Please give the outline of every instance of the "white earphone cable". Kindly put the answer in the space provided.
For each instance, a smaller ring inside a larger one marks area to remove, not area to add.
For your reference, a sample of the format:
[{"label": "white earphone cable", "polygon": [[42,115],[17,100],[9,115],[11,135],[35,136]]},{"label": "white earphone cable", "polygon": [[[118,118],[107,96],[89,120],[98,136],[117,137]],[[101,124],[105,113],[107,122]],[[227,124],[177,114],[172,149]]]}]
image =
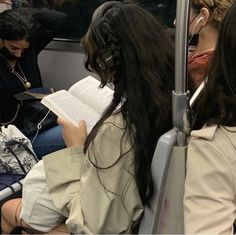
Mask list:
[{"label": "white earphone cable", "polygon": [[42,124],[49,114],[50,112],[50,110],[48,110],[48,111],[41,121],[37,124],[37,130],[35,135],[31,142],[33,143],[31,144],[33,144],[37,137],[40,129],[42,128]]}]

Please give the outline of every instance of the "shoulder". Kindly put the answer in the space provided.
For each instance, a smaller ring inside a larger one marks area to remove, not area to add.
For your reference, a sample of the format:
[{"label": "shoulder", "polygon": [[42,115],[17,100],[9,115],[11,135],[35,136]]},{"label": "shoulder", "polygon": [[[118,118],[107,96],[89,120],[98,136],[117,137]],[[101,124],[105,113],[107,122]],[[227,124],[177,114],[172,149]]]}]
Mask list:
[{"label": "shoulder", "polygon": [[[92,158],[96,158],[96,161],[102,165],[100,166],[104,166],[112,165],[116,161],[120,162],[115,167],[121,167],[127,161],[132,163],[133,155],[133,151],[129,151],[132,149],[132,138],[128,130],[126,130],[126,125],[121,113],[119,113],[109,117],[103,124],[100,128],[94,140],[89,147],[88,151]],[[120,157],[125,155],[125,157]]]},{"label": "shoulder", "polygon": [[191,139],[188,147],[187,162],[186,167],[187,171],[185,185],[184,208],[185,230],[186,234],[232,234],[232,225],[235,219],[235,212],[236,166],[236,153],[232,143],[230,142],[236,143],[236,127],[233,127],[226,131],[224,126],[213,125],[211,126],[205,126],[200,130],[191,132]]},{"label": "shoulder", "polygon": [[123,135],[124,135],[126,128],[125,120],[123,118],[121,113],[119,113],[111,116],[107,119],[104,122],[98,131],[98,133],[96,137],[96,139],[102,138],[106,138],[108,137],[110,141],[114,140],[120,140]]},{"label": "shoulder", "polygon": [[211,140],[213,139],[218,127],[218,125],[214,125],[208,126],[204,125],[200,130],[195,130],[191,132],[191,140],[197,138],[205,139],[207,140]]},{"label": "shoulder", "polygon": [[95,141],[100,140],[109,142],[110,145],[114,147],[116,146],[120,148],[120,145],[125,146],[130,146],[132,141],[132,137],[126,125],[126,122],[123,117],[121,113],[117,113],[119,114],[114,114],[104,121],[103,125],[101,126],[95,139]]},{"label": "shoulder", "polygon": [[115,114],[111,115],[104,123],[104,126],[108,127],[110,126],[114,126],[119,129],[123,129],[125,126],[125,122],[123,118],[121,113],[117,113],[119,114]]},{"label": "shoulder", "polygon": [[[190,141],[188,146],[187,157],[187,162],[186,166],[187,170],[187,185],[191,184],[193,189],[199,182],[203,178],[206,184],[215,184],[220,185],[223,180],[225,185],[227,183],[235,191],[236,169],[236,151],[233,143],[232,142],[236,143],[236,127],[230,129],[235,133],[225,130],[225,127],[217,125],[207,126],[206,125],[200,130],[196,131],[192,131]],[[228,138],[230,134],[233,139]]]},{"label": "shoulder", "polygon": [[225,136],[230,143],[232,144],[235,149],[236,149],[236,127],[231,127],[223,126],[225,127],[221,127],[220,130]]},{"label": "shoulder", "polygon": [[205,152],[211,152],[217,155],[221,158],[230,163],[235,161],[236,145],[236,127],[228,127],[216,125],[207,126],[205,125],[202,129],[194,131],[191,132],[191,136],[190,140],[189,145],[190,150],[197,152],[195,153],[197,154]]},{"label": "shoulder", "polygon": [[224,138],[228,138],[233,145],[236,146],[236,127],[231,127],[216,125],[205,125],[199,130],[195,130],[191,132],[191,139],[204,139],[208,141],[217,141],[220,139]]}]

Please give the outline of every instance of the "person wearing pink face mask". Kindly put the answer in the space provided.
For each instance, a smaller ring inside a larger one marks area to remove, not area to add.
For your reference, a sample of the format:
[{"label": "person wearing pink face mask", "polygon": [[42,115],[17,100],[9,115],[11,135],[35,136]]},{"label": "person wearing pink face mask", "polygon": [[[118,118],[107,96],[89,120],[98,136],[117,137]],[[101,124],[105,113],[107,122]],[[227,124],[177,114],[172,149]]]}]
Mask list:
[{"label": "person wearing pink face mask", "polygon": [[190,11],[190,15],[189,32],[190,36],[189,45],[196,34],[198,35],[198,41],[196,46],[189,48],[188,65],[189,88],[192,93],[196,90],[203,81],[207,78],[211,64],[212,59],[217,41],[220,24],[223,19],[225,14],[227,10],[232,4],[236,0],[192,0]]}]

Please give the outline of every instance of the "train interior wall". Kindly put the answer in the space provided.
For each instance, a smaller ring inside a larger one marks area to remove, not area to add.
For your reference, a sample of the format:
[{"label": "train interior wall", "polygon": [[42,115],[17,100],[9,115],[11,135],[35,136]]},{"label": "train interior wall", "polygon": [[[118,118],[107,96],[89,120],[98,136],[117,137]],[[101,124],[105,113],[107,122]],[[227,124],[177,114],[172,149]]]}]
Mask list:
[{"label": "train interior wall", "polygon": [[52,41],[40,54],[38,60],[41,74],[44,86],[50,88],[54,88],[54,90],[67,89],[72,85],[81,79],[91,74],[84,68],[85,55],[79,42],[75,43],[76,42],[62,42]]}]

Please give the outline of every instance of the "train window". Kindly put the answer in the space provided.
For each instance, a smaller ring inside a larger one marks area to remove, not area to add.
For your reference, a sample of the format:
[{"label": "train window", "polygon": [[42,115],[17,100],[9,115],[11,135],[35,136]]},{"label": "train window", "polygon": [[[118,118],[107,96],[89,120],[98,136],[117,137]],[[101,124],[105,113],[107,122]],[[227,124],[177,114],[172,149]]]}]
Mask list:
[{"label": "train window", "polygon": [[[94,11],[98,6],[107,1],[108,0],[12,0],[13,4],[13,7],[27,7],[27,6],[35,8],[46,8],[55,9],[63,12],[69,15],[69,20],[63,31],[63,34],[59,35],[59,37],[69,39],[74,39],[79,40],[84,34],[87,30],[92,15]],[[136,2],[151,12],[161,20],[165,24],[170,27],[172,26],[175,16],[176,6],[176,0],[128,0],[131,1]]]},{"label": "train window", "polygon": [[173,22],[176,16],[176,8],[177,0],[136,0],[139,4],[156,16],[160,21],[169,27],[173,27]]}]

